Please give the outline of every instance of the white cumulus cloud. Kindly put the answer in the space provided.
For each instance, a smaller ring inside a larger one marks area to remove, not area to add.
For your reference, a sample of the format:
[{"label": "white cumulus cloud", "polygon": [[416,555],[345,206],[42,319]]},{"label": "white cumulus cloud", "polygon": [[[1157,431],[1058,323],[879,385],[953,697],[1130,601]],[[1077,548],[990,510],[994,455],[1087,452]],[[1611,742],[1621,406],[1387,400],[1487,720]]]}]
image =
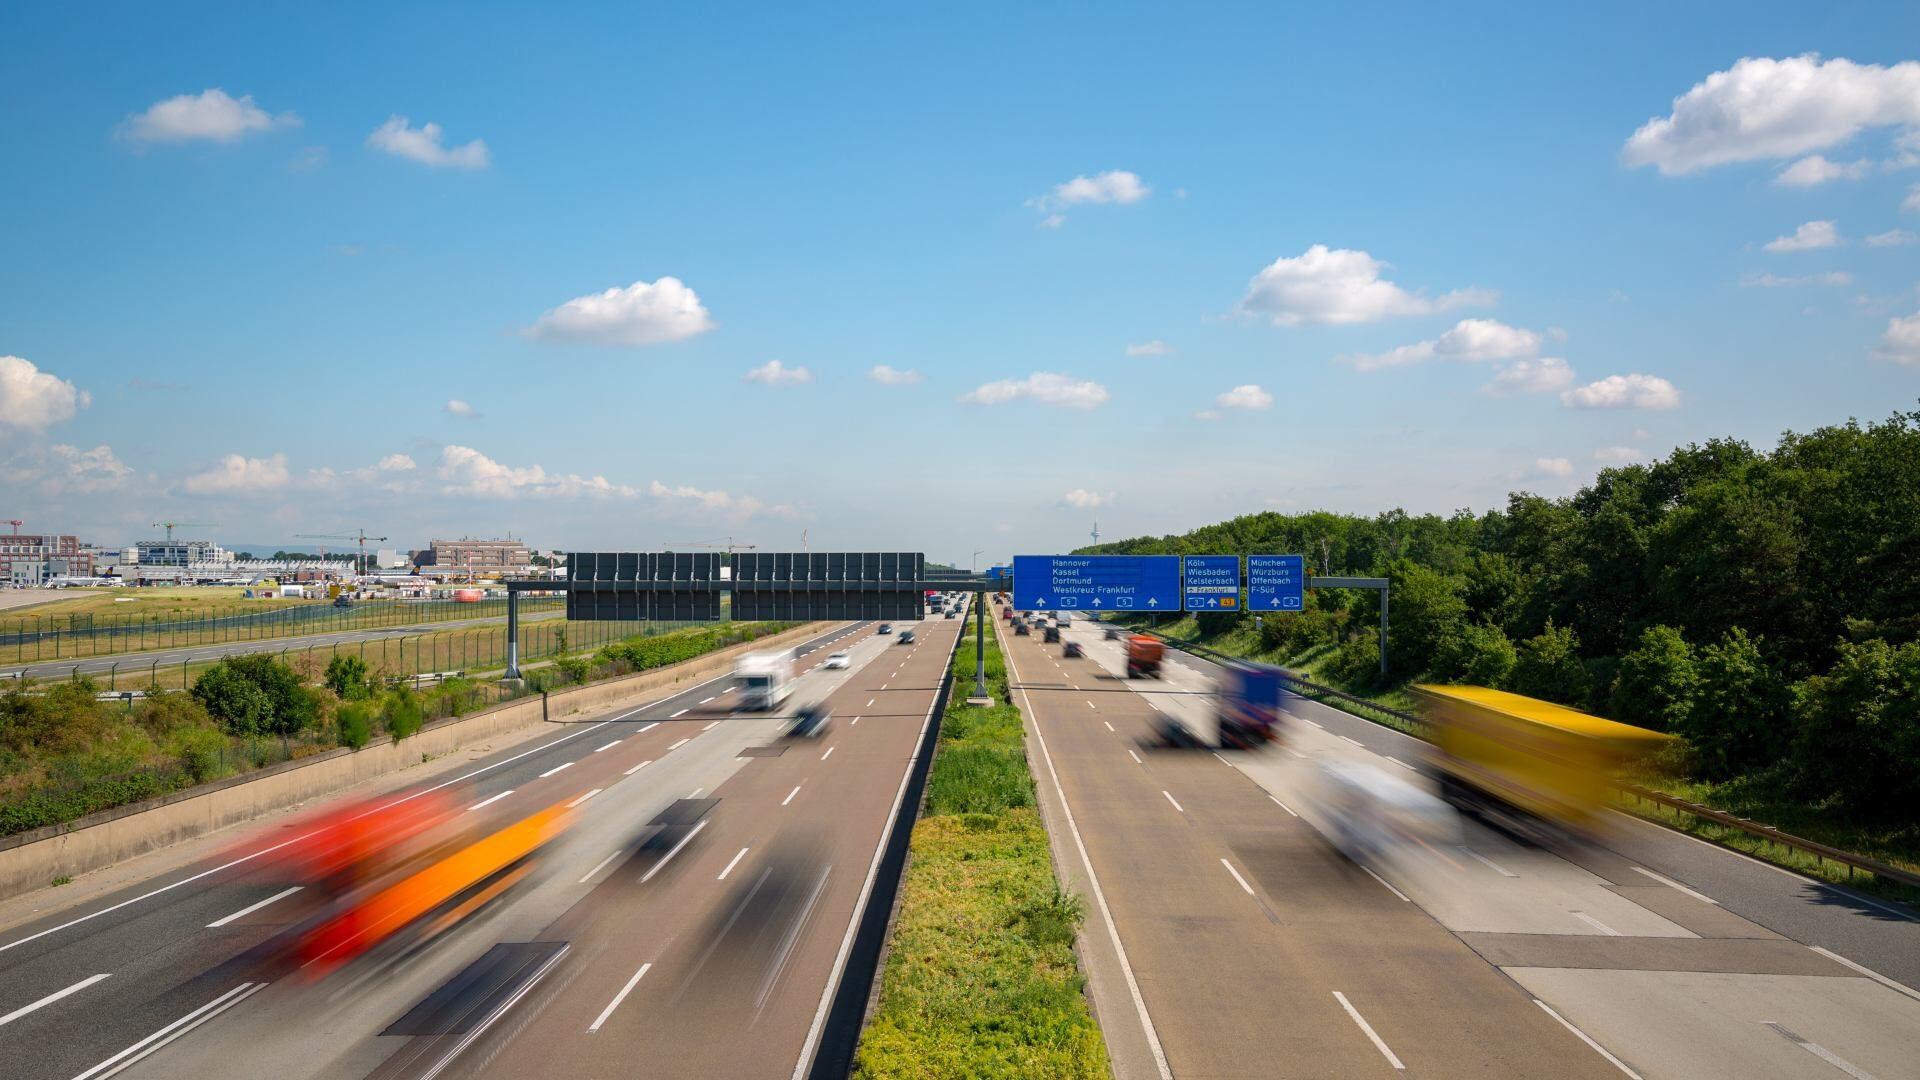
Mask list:
[{"label": "white cumulus cloud", "polygon": [[443,411],[455,417],[468,418],[476,418],[480,415],[476,408],[468,402],[462,399],[454,398],[447,401],[443,407]]},{"label": "white cumulus cloud", "polygon": [[472,448],[456,445],[443,447],[438,473],[445,483],[444,490],[448,495],[502,498],[533,497],[631,496],[637,493],[632,487],[612,483],[603,476],[584,477],[577,474],[548,473],[541,465],[516,467],[503,464]]},{"label": "white cumulus cloud", "polygon": [[1625,375],[1614,375],[1586,385],[1565,391],[1560,395],[1563,405],[1570,408],[1593,409],[1670,409],[1678,407],[1681,395],[1671,382],[1663,377],[1634,373]]},{"label": "white cumulus cloud", "polygon": [[917,384],[923,381],[923,376],[916,370],[906,370],[896,369],[884,363],[873,366],[867,373],[867,378],[884,385],[908,385]]},{"label": "white cumulus cloud", "polygon": [[1270,318],[1275,325],[1290,326],[1311,323],[1340,325],[1371,322],[1394,317],[1429,314],[1465,306],[1483,306],[1497,299],[1493,291],[1476,288],[1458,290],[1435,297],[1409,291],[1379,276],[1385,264],[1363,251],[1335,249],[1317,243],[1300,256],[1280,258],[1254,276],[1240,306],[1244,313]]},{"label": "white cumulus cloud", "polygon": [[1218,395],[1215,399],[1216,405],[1222,408],[1255,411],[1265,410],[1271,407],[1274,401],[1273,395],[1255,384],[1244,384]]},{"label": "white cumulus cloud", "polygon": [[1872,161],[1863,158],[1849,163],[1833,162],[1821,155],[1817,154],[1797,160],[1777,174],[1773,182],[1777,185],[1791,187],[1810,187],[1837,180],[1856,180],[1868,175],[1872,168]]},{"label": "white cumulus cloud", "polygon": [[146,143],[175,143],[196,140],[234,142],[249,135],[284,127],[299,126],[300,119],[290,112],[274,116],[258,106],[248,94],[235,99],[220,88],[210,88],[197,95],[180,95],[157,102],[141,113],[128,118],[122,129],[123,136],[132,141]]},{"label": "white cumulus cloud", "polygon": [[1573,471],[1573,466],[1570,460],[1564,457],[1540,457],[1535,459],[1534,470],[1537,475],[1559,478],[1571,477]]},{"label": "white cumulus cloud", "polygon": [[78,410],[90,405],[90,395],[70,382],[38,368],[33,362],[17,356],[0,356],[0,424],[26,430],[38,431],[72,418]]},{"label": "white cumulus cloud", "polygon": [[1885,232],[1871,235],[1866,238],[1865,243],[1871,247],[1909,246],[1920,242],[1920,235],[1903,229],[1896,228]]},{"label": "white cumulus cloud", "polygon": [[1125,170],[1110,170],[1090,176],[1079,176],[1058,185],[1046,194],[1027,200],[1027,204],[1043,213],[1042,228],[1058,229],[1066,220],[1061,210],[1077,205],[1098,204],[1130,205],[1144,200],[1152,190],[1136,174]]},{"label": "white cumulus cloud", "polygon": [[402,453],[394,453],[384,457],[376,464],[375,469],[380,472],[390,473],[412,471],[418,467],[415,461],[410,455]]},{"label": "white cumulus cloud", "polygon": [[276,453],[264,458],[252,458],[237,454],[224,455],[210,468],[186,478],[182,486],[190,494],[214,495],[223,494],[248,494],[285,489],[291,481],[285,453]]},{"label": "white cumulus cloud", "polygon": [[743,377],[743,381],[763,383],[769,385],[789,385],[810,383],[814,380],[811,372],[803,366],[789,368],[776,358],[749,370]]},{"label": "white cumulus cloud", "polygon": [[394,115],[367,137],[366,144],[375,149],[432,167],[475,170],[486,168],[490,163],[490,155],[484,140],[476,139],[456,147],[443,146],[443,130],[439,124],[428,122],[417,128],[411,127],[407,117]]},{"label": "white cumulus cloud", "polygon": [[1092,409],[1106,402],[1110,395],[1104,386],[1090,380],[1076,380],[1062,374],[1047,372],[1037,372],[1023,379],[1005,379],[985,384],[962,396],[961,401],[984,405],[995,405],[1026,398],[1051,406],[1084,409]]},{"label": "white cumulus cloud", "polygon": [[1078,509],[1094,509],[1111,503],[1115,497],[1115,493],[1109,492],[1104,494],[1084,489],[1075,489],[1065,493],[1061,499],[1062,504]]},{"label": "white cumulus cloud", "polygon": [[1482,387],[1482,392],[1491,396],[1504,396],[1552,392],[1569,386],[1574,381],[1574,373],[1567,361],[1557,357],[1517,359],[1499,366],[1492,380]]},{"label": "white cumulus cloud", "polygon": [[1628,138],[1622,154],[1629,165],[1653,165],[1664,174],[1677,175],[1727,163],[1792,157],[1840,145],[1868,127],[1920,127],[1920,63],[1906,61],[1888,67],[1808,54],[1784,59],[1743,57],[1726,71],[1715,72],[1674,100],[1670,116],[1651,119]]},{"label": "white cumulus cloud", "polygon": [[535,338],[609,345],[639,346],[684,340],[713,329],[715,325],[696,293],[676,277],[664,276],[652,283],[638,281],[625,288],[614,288],[572,299],[541,316],[526,332]]},{"label": "white cumulus cloud", "polygon": [[739,520],[762,513],[774,516],[791,517],[795,512],[793,507],[783,504],[769,506],[754,496],[737,496],[723,490],[703,489],[690,485],[668,485],[656,480],[649,483],[648,494],[659,500],[691,506],[701,510],[724,514],[730,519]]},{"label": "white cumulus cloud", "polygon": [[1130,357],[1158,357],[1168,355],[1175,351],[1173,347],[1160,340],[1156,339],[1147,342],[1128,345],[1125,350],[1125,354]]},{"label": "white cumulus cloud", "polygon": [[1790,235],[1778,237],[1764,245],[1764,250],[1774,253],[1785,253],[1833,247],[1841,242],[1834,220],[1822,220],[1803,223]]},{"label": "white cumulus cloud", "polygon": [[1440,359],[1464,362],[1497,361],[1537,355],[1544,337],[1536,331],[1510,326],[1493,319],[1464,319],[1435,339],[1398,347],[1381,354],[1357,354],[1340,358],[1360,371],[1371,371]]},{"label": "white cumulus cloud", "polygon": [[50,452],[58,472],[48,478],[48,488],[55,493],[67,491],[90,493],[119,489],[134,476],[134,470],[120,461],[109,446],[102,444],[86,450],[70,445],[59,444],[52,446]]},{"label": "white cumulus cloud", "polygon": [[1920,312],[1911,316],[1891,318],[1874,354],[1881,359],[1905,365],[1920,365]]}]

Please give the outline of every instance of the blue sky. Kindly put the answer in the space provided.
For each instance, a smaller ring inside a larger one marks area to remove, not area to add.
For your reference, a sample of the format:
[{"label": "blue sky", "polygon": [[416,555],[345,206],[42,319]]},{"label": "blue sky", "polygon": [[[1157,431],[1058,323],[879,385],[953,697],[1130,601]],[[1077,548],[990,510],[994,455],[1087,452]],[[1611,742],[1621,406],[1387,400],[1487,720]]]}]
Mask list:
[{"label": "blue sky", "polygon": [[[1742,3],[1539,12],[1535,6],[1414,5],[1363,13],[1232,7],[599,9],[335,5],[288,15],[240,5],[167,10],[9,6],[0,16],[0,358],[0,507],[37,529],[131,542],[159,518],[221,522],[216,536],[256,541],[363,527],[410,547],[435,534],[516,532],[543,546],[644,547],[733,536],[771,548],[923,549],[936,558],[1051,550],[1103,536],[1174,531],[1256,509],[1486,509],[1517,488],[1564,495],[1604,464],[1723,434],[1769,444],[1779,431],[1911,409],[1920,391],[1920,8]],[[877,364],[915,377],[883,384]]]}]

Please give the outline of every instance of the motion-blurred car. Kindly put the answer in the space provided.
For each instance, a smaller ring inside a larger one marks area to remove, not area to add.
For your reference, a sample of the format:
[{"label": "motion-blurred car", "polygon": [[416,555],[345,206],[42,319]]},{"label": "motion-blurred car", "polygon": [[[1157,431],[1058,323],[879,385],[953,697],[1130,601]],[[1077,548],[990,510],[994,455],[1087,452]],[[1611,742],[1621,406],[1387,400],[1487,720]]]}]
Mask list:
[{"label": "motion-blurred car", "polygon": [[1118,640],[1122,637],[1124,632],[1118,627],[1108,626],[1104,633],[1104,639],[1109,641]]},{"label": "motion-blurred car", "polygon": [[1044,641],[1048,643],[1058,643],[1061,639],[1061,633],[1060,628],[1056,625],[1051,626],[1047,626],[1044,631]]},{"label": "motion-blurred car", "polygon": [[902,630],[897,639],[897,643],[902,645],[914,643],[915,638],[915,633],[912,629]]},{"label": "motion-blurred car", "polygon": [[1077,641],[1067,641],[1063,647],[1063,656],[1066,658],[1079,658],[1084,656],[1084,649],[1081,643]]},{"label": "motion-blurred car", "polygon": [[822,666],[829,669],[847,669],[850,665],[850,655],[846,652],[838,652],[828,655]]},{"label": "motion-blurred car", "polygon": [[949,620],[954,619],[958,616],[958,611],[950,610],[946,612],[944,617]]},{"label": "motion-blurred car", "polygon": [[1024,621],[1017,621],[1013,623],[1013,631],[1016,636],[1026,636],[1030,635],[1030,629]]},{"label": "motion-blurred car", "polygon": [[894,629],[891,623],[881,623],[877,628],[876,633],[883,635],[892,634]]},{"label": "motion-blurred car", "polygon": [[831,727],[832,711],[823,703],[815,703],[801,707],[797,712],[786,733],[788,737],[799,738],[811,738],[821,736]]}]

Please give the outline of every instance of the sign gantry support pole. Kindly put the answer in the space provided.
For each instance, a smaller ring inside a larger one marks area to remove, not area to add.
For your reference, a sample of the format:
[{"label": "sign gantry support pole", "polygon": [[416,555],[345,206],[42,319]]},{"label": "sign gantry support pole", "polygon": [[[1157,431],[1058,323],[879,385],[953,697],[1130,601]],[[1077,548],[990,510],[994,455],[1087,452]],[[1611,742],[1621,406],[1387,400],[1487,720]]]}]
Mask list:
[{"label": "sign gantry support pole", "polygon": [[981,591],[976,592],[976,661],[975,684],[973,694],[968,700],[968,705],[991,705],[993,701],[984,674],[984,620],[988,594],[983,587]]}]

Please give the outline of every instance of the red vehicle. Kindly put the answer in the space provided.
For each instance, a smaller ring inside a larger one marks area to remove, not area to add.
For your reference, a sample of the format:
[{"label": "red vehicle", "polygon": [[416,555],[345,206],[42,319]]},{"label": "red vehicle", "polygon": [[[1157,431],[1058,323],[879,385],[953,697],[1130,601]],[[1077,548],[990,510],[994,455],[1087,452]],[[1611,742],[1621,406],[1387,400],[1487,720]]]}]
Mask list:
[{"label": "red vehicle", "polygon": [[1126,678],[1142,678],[1147,677],[1160,678],[1164,651],[1164,643],[1150,636],[1136,634],[1126,638]]},{"label": "red vehicle", "polygon": [[1002,620],[1008,622],[1012,622],[1014,618],[1013,610],[1010,608],[1002,608]]}]

